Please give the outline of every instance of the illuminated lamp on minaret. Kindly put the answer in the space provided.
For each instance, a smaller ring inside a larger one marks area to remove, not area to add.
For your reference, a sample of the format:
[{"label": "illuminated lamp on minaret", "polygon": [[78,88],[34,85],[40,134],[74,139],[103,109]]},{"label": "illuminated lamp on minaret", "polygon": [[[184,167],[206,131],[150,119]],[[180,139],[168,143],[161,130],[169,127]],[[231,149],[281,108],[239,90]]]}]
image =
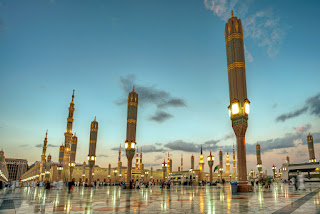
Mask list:
[{"label": "illuminated lamp on minaret", "polygon": [[236,136],[237,156],[238,190],[240,192],[252,192],[252,186],[247,184],[247,167],[246,160],[245,137],[248,124],[248,118],[250,107],[250,103],[247,96],[246,78],[244,49],[243,34],[243,30],[241,20],[234,16],[232,11],[231,16],[225,26],[225,38],[227,57],[228,76],[230,104],[228,108],[229,110],[229,115],[232,122],[232,127]]}]

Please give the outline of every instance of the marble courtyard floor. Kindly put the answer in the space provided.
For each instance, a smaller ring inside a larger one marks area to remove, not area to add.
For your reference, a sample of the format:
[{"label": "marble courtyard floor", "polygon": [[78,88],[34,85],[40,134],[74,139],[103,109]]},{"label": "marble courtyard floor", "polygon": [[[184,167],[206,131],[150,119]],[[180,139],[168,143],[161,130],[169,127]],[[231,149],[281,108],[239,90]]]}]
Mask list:
[{"label": "marble courtyard floor", "polygon": [[34,213],[233,213],[303,213],[307,214],[312,213],[320,213],[319,197],[320,183],[306,183],[306,190],[301,190],[295,191],[293,186],[288,186],[288,184],[276,184],[272,185],[270,190],[255,187],[253,193],[242,193],[232,194],[229,185],[213,187],[208,186],[202,187],[193,187],[175,186],[170,189],[166,189],[162,190],[159,186],[130,190],[124,190],[117,186],[92,188],[75,187],[70,195],[66,189],[58,190],[46,190],[42,188],[18,188],[13,190],[9,189],[0,191],[0,213],[19,213],[23,214]]}]

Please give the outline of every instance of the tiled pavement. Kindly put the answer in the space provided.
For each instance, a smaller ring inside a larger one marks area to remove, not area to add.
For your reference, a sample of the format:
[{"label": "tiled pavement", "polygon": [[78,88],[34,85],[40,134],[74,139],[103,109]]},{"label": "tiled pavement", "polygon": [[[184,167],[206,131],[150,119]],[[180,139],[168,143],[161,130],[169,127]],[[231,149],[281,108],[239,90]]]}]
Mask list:
[{"label": "tiled pavement", "polygon": [[270,190],[255,187],[253,193],[245,193],[231,194],[230,185],[214,187],[187,187],[175,186],[170,189],[162,189],[157,186],[150,188],[144,188],[132,190],[124,190],[117,186],[93,188],[76,187],[70,195],[66,189],[60,190],[46,190],[42,188],[18,188],[14,190],[0,190],[0,213],[19,213],[23,214],[32,213],[233,213],[280,213],[318,213],[320,210],[319,199],[320,195],[319,191],[320,183],[306,184],[307,189],[295,191],[293,187],[286,184],[273,184]]}]

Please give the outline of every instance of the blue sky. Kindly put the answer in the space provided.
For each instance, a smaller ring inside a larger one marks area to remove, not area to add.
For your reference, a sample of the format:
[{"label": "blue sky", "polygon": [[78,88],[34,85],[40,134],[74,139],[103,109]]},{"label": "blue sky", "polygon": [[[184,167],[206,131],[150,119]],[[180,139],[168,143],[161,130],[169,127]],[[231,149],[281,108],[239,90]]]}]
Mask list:
[{"label": "blue sky", "polygon": [[[0,143],[7,157],[27,158],[30,163],[40,159],[41,149],[37,146],[43,143],[46,129],[49,130],[48,143],[53,145],[47,149],[56,162],[58,157],[58,146],[63,142],[68,108],[74,88],[75,99],[74,130],[79,138],[76,162],[84,162],[88,153],[90,123],[96,115],[99,123],[97,162],[101,167],[107,167],[108,163],[115,165],[117,160],[116,148],[125,141],[127,108],[123,101],[134,83],[140,99],[138,111],[137,144],[145,150],[144,161],[147,166],[158,163],[153,167],[158,168],[167,151],[172,154],[175,169],[177,166],[183,152],[185,167],[189,167],[191,153],[198,159],[199,144],[204,144],[206,156],[211,148],[216,157],[220,148],[231,153],[231,145],[235,142],[227,109],[229,99],[224,35],[224,26],[232,8],[236,17],[241,18],[245,33],[247,87],[251,110],[246,138],[248,158],[248,170],[255,168],[254,143],[261,142],[263,163],[269,172],[273,163],[280,165],[288,154],[293,162],[307,161],[306,136],[309,131],[314,133],[315,142],[319,142],[320,90],[319,81],[320,75],[318,65],[320,44],[315,38],[320,33],[318,12],[320,8],[320,2],[316,1],[264,1],[166,0],[158,1],[150,0],[138,1],[32,0],[28,1],[0,0]],[[315,144],[316,158],[320,159],[318,149],[320,144]]]}]

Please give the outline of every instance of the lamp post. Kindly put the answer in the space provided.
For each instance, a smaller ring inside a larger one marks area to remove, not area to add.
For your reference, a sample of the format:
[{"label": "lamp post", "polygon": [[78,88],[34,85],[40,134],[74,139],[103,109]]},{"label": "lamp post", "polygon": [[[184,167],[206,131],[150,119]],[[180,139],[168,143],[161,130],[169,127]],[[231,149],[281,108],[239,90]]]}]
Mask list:
[{"label": "lamp post", "polygon": [[165,178],[166,176],[167,164],[165,161],[165,158],[163,163],[162,163],[163,177],[163,179],[164,183],[166,179]]},{"label": "lamp post", "polygon": [[211,152],[210,150],[210,155],[207,157],[208,163],[210,170],[210,185],[212,185],[213,179],[213,174],[212,169],[214,162],[214,155],[213,157]]},{"label": "lamp post", "polygon": [[247,172],[246,159],[245,138],[245,134],[247,129],[248,123],[248,117],[250,109],[250,103],[247,97],[246,81],[245,66],[244,45],[243,40],[243,30],[241,20],[233,16],[233,12],[231,12],[231,16],[225,26],[225,37],[227,57],[228,78],[229,84],[229,92],[230,104],[228,107],[229,111],[229,115],[232,122],[232,127],[236,136],[237,152],[238,192],[252,192],[252,186],[247,184]]},{"label": "lamp post", "polygon": [[273,176],[274,180],[276,176],[275,172],[276,174],[276,166],[274,164],[272,168],[273,172]]}]

